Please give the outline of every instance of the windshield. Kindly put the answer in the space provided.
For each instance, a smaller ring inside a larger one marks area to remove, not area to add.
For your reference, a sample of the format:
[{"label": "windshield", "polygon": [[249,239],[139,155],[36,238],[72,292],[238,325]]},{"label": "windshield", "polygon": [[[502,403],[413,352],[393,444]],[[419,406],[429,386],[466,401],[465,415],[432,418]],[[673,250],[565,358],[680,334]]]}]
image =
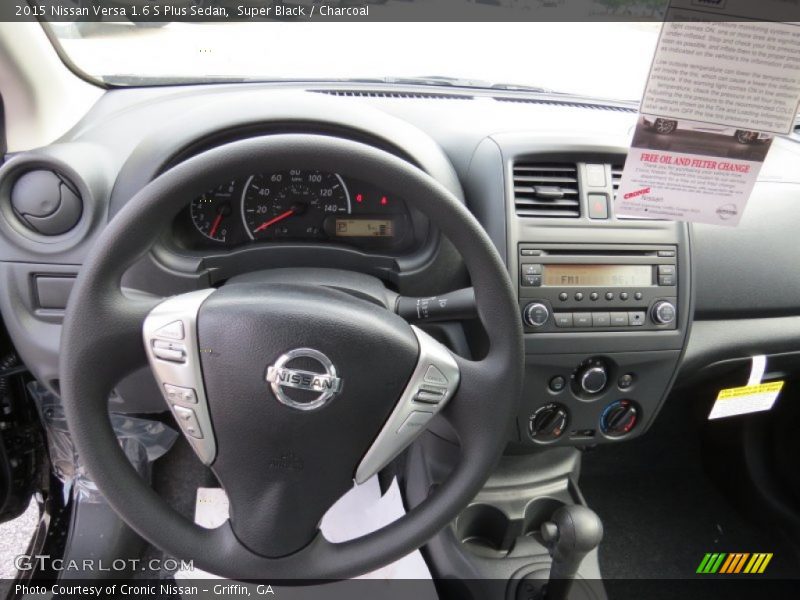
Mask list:
[{"label": "windshield", "polygon": [[234,78],[262,80],[316,80],[426,78],[421,83],[436,85],[455,83],[430,77],[454,78],[458,84],[532,86],[564,93],[635,101],[641,97],[660,28],[659,23],[347,23],[194,23],[140,24],[122,23],[54,23],[49,25],[59,45],[78,69],[98,80],[123,85],[143,85],[169,82],[206,81]]}]

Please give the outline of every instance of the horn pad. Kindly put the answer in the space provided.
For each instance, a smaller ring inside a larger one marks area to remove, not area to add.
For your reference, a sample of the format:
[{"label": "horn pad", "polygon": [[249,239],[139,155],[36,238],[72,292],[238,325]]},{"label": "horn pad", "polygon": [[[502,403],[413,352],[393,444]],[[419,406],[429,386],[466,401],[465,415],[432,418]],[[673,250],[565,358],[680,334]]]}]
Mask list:
[{"label": "horn pad", "polygon": [[302,548],[315,537],[320,519],[331,505],[351,487],[355,469],[399,399],[415,367],[419,350],[415,334],[404,320],[380,306],[338,290],[312,285],[244,283],[225,286],[210,296],[201,306],[197,326],[203,375],[218,451],[212,468],[229,496],[231,524],[239,540],[253,551],[268,557],[284,556]]}]

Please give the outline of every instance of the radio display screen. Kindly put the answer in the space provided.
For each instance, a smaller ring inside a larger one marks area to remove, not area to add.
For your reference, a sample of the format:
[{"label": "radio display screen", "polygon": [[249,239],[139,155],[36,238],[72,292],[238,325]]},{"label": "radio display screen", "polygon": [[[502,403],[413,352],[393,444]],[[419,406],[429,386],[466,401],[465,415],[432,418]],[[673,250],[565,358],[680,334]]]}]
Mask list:
[{"label": "radio display screen", "polygon": [[653,284],[653,267],[649,265],[616,265],[558,264],[544,264],[542,285],[552,287],[632,287],[649,286]]}]

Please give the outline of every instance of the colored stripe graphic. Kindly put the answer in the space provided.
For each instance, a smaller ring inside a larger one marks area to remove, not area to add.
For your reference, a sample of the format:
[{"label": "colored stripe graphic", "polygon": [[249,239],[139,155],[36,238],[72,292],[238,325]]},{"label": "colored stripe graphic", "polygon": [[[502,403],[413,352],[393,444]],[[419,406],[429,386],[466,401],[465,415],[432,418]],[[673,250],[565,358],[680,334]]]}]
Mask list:
[{"label": "colored stripe graphic", "polygon": [[773,557],[773,553],[706,553],[696,571],[699,574],[762,574]]},{"label": "colored stripe graphic", "polygon": [[701,563],[696,572],[703,574],[713,574],[717,572],[726,556],[726,553],[707,553]]},{"label": "colored stripe graphic", "polygon": [[733,553],[729,554],[729,558],[720,570],[719,573],[728,574],[739,573],[744,566],[745,562],[750,555],[749,553]]}]

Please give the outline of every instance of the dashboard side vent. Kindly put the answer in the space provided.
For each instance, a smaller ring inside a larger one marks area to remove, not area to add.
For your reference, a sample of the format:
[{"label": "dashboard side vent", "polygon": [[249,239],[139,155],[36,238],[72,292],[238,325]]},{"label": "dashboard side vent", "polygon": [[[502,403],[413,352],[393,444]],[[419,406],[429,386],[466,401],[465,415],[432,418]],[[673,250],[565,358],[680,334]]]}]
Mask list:
[{"label": "dashboard side vent", "polygon": [[575,163],[550,163],[516,162],[513,167],[514,198],[516,214],[521,217],[566,218],[577,218],[581,215],[577,167]]},{"label": "dashboard side vent", "polygon": [[388,98],[391,99],[429,99],[452,100],[472,100],[474,96],[465,94],[456,94],[410,91],[368,90],[342,89],[314,89],[309,92],[344,97]]},{"label": "dashboard side vent", "polygon": [[581,102],[561,100],[555,100],[535,98],[498,96],[494,98],[497,102],[523,103],[577,108],[632,113],[637,113],[639,108],[617,104],[603,103]]},{"label": "dashboard side vent", "polygon": [[613,198],[616,199],[617,193],[620,186],[624,165],[615,164],[611,166],[611,174],[613,193]]}]

